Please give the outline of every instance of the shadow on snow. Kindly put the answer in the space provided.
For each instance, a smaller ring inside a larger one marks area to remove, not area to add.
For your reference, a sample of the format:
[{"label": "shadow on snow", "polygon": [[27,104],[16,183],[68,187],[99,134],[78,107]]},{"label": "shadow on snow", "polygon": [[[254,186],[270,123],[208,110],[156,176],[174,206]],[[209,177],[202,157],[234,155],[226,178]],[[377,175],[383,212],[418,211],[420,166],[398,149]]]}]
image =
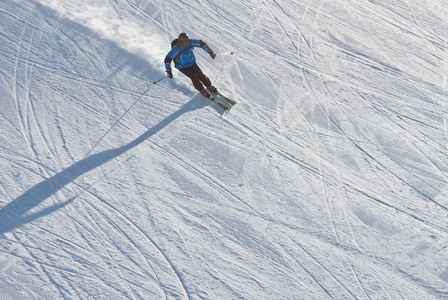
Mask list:
[{"label": "shadow on snow", "polygon": [[187,112],[203,108],[207,105],[207,101],[200,101],[195,97],[175,112],[131,142],[119,148],[107,150],[102,152],[91,155],[67,168],[51,177],[37,184],[5,206],[0,209],[0,234],[8,232],[14,229],[51,213],[62,208],[77,198],[77,195],[63,203],[59,203],[35,213],[28,214],[26,213],[42,203],[48,198],[52,196],[60,190],[80,176],[116,158],[131,149],[137,146],[155,134],[156,134],[172,122]]}]

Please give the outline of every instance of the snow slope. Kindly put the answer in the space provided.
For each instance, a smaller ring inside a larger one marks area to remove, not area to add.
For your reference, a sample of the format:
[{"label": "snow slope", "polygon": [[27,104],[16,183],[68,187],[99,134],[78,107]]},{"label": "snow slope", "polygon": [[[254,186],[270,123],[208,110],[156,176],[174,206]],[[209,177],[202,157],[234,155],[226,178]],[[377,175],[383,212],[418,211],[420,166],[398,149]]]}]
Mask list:
[{"label": "snow slope", "polygon": [[[0,148],[0,299],[448,299],[448,141],[447,108],[448,86],[448,7],[443,0],[256,0],[238,1],[128,0],[104,1],[82,0],[4,0],[0,2],[0,122],[2,130]],[[199,65],[220,89],[240,102],[228,115],[198,94],[183,75],[174,71],[174,79],[151,84],[164,76],[163,61],[171,40],[183,31],[206,42],[218,53],[234,51],[234,56],[222,55],[213,60],[202,50],[196,50]]]}]

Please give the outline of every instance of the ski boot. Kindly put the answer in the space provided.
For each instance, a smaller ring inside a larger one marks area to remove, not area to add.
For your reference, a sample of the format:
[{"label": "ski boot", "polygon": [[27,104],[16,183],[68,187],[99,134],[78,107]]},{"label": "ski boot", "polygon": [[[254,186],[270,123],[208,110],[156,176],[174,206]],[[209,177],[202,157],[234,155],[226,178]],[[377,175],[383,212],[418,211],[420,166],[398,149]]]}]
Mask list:
[{"label": "ski boot", "polygon": [[206,88],[208,89],[208,90],[213,93],[218,93],[218,92],[217,88],[212,85]]},{"label": "ski boot", "polygon": [[200,92],[203,96],[213,101],[214,101],[214,99],[212,95],[208,92],[207,91],[204,87]]}]

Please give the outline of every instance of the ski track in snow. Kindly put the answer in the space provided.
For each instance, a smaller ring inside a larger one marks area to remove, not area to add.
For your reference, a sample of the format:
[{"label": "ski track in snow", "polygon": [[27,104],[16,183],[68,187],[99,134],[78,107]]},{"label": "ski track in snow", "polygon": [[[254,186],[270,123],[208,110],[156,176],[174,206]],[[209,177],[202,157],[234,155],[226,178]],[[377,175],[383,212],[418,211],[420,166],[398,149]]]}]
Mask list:
[{"label": "ski track in snow", "polygon": [[[0,148],[0,298],[7,299],[282,299],[442,299],[448,297],[448,163],[448,127],[447,123],[448,69],[446,6],[442,0],[359,1],[351,0],[336,3],[328,0],[290,1],[171,1],[124,0],[100,2],[89,0],[41,0],[22,2],[7,0],[0,3],[0,82],[2,134]],[[173,79],[151,84],[164,76],[163,59],[171,40],[183,31],[206,42],[218,53],[235,52],[212,60],[200,48],[195,51],[200,66],[217,87],[239,103],[226,114],[196,93],[188,79],[175,70]]]}]

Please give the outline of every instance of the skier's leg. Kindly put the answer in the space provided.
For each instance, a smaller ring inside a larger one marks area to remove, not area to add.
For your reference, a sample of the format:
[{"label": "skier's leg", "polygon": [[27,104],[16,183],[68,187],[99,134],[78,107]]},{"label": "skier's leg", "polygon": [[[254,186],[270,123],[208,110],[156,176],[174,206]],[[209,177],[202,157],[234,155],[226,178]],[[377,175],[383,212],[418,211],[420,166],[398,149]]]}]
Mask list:
[{"label": "skier's leg", "polygon": [[198,91],[202,91],[204,88],[203,84],[201,82],[196,73],[197,71],[194,67],[196,64],[191,67],[184,68],[180,70],[183,74],[190,78],[194,86]]},{"label": "skier's leg", "polygon": [[195,63],[191,68],[193,69],[198,79],[207,87],[213,86],[212,85],[210,79],[203,73],[199,66]]}]

